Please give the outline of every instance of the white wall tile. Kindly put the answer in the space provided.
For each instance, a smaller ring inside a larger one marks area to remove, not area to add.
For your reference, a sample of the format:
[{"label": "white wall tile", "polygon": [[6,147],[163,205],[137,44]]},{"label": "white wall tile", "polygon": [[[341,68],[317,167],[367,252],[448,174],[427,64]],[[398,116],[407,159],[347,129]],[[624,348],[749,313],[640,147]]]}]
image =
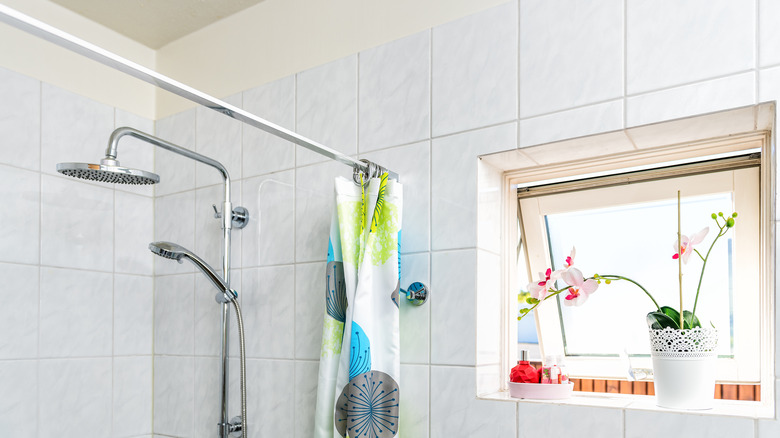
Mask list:
[{"label": "white wall tile", "polygon": [[[251,382],[256,394],[262,394],[262,396],[248,398],[247,403],[248,415],[252,414],[252,419],[248,424],[248,436],[265,437],[283,436],[290,433],[293,427],[289,419],[295,405],[294,378],[294,361],[258,360],[247,360],[247,380]],[[289,420],[288,421],[278,421],[285,418]]]},{"label": "white wall tile", "polygon": [[194,350],[194,307],[193,298],[195,273],[178,275],[159,276],[155,277],[154,319],[154,351],[156,355],[165,354],[192,355]]},{"label": "white wall tile", "polygon": [[637,126],[667,120],[743,106],[755,103],[755,74],[752,72],[743,74],[632,97],[627,99],[626,107],[627,127]]},{"label": "white wall tile", "polygon": [[150,433],[152,429],[152,379],[152,356],[141,356],[137,357],[115,357],[113,363],[113,437],[131,437]]},{"label": "white wall tile", "polygon": [[[214,110],[200,105],[196,110],[196,142],[195,150],[199,153],[220,162],[227,170],[231,179],[236,181],[241,178],[242,130],[243,123]],[[196,186],[201,187],[214,184],[222,184],[224,180],[219,170],[211,166],[201,163],[196,163]],[[242,97],[240,93],[225,98],[224,101],[237,107],[241,107]]]},{"label": "white wall tile", "polygon": [[341,176],[351,178],[351,169],[340,163],[332,161],[296,169],[295,214],[295,262],[304,262],[325,260],[327,256],[327,248],[333,209],[335,205],[334,186],[334,177]]},{"label": "white wall tile", "polygon": [[[302,135],[331,148],[350,156],[357,153],[357,55],[352,55],[297,74],[296,108],[297,132]],[[327,158],[296,145],[296,165],[300,166],[317,162],[327,161]]]},{"label": "white wall tile", "polygon": [[478,163],[477,212],[477,247],[496,254],[501,252],[501,242],[502,232],[504,194],[502,190],[503,180],[503,171],[495,168],[482,158]]},{"label": "white wall tile", "polygon": [[294,332],[296,315],[295,308],[295,270],[293,265],[246,269],[242,270],[242,281],[243,289],[242,304],[244,308],[245,322],[245,331],[251,335],[247,338],[246,347],[246,356],[253,358],[281,358],[292,359],[294,355]]},{"label": "white wall tile", "polygon": [[3,294],[4,304],[0,308],[0,359],[11,359],[34,358],[38,355],[39,283],[39,267],[31,266],[0,263],[0,276],[3,280]]},{"label": "white wall tile", "polygon": [[[564,436],[572,434],[576,429],[576,436],[584,438],[623,437],[623,412],[618,409],[612,409],[588,407],[526,403],[521,403],[518,407],[518,428],[520,438]],[[697,434],[693,436],[705,436]],[[640,435],[644,437],[651,435]]]},{"label": "white wall tile", "polygon": [[[190,248],[221,275],[223,274],[224,238],[224,233],[222,229],[222,220],[214,217],[214,205],[222,213],[224,198],[224,185],[214,185],[208,187],[195,190],[195,243],[194,248]],[[242,237],[245,229],[232,228],[231,233],[231,255],[230,262],[231,268],[240,268],[242,261],[241,257]],[[241,206],[240,183],[236,183],[231,194],[233,208]],[[250,211],[250,222],[252,219]]]},{"label": "white wall tile", "polygon": [[[195,249],[195,224],[196,220],[195,203],[195,190],[155,198],[155,212],[154,219],[155,223],[154,234],[154,241],[167,241],[172,242],[191,250]],[[154,259],[154,271],[156,275],[161,275],[175,273],[193,272],[195,268],[190,262],[179,263],[155,255]]]},{"label": "white wall tile", "polygon": [[437,136],[512,120],[517,118],[518,46],[518,1],[511,1],[504,4],[433,29],[432,70],[432,125],[433,135]]},{"label": "white wall tile", "polygon": [[758,102],[776,101],[780,101],[780,67],[776,67],[774,68],[759,70],[759,89]]},{"label": "white wall tile", "polygon": [[322,340],[322,331],[325,309],[325,262],[317,263],[296,264],[295,269],[295,359],[319,359]]},{"label": "white wall tile", "polygon": [[778,403],[778,399],[780,399],[780,380],[775,380],[775,395],[776,399],[775,404],[775,417],[772,419],[763,419],[757,421],[758,434],[756,435],[760,438],[768,438],[780,436],[780,403]]},{"label": "white wall tile", "polygon": [[[195,161],[178,154],[159,148],[155,148],[154,156],[155,166],[154,172],[160,176],[160,181],[155,187],[155,195],[160,196],[191,189],[195,187]],[[193,151],[196,149],[196,109],[191,109],[156,121],[156,137]]]},{"label": "white wall tile", "polygon": [[114,221],[115,233],[114,268],[116,272],[146,275],[153,275],[154,256],[148,248],[148,244],[154,240],[154,199],[148,197],[116,191],[114,197]]},{"label": "white wall tile", "polygon": [[476,365],[487,364],[496,364],[500,362],[499,356],[501,335],[501,325],[499,316],[501,312],[501,260],[499,256],[482,250],[477,250],[477,279],[476,316]]},{"label": "white wall tile", "polygon": [[108,106],[77,95],[51,85],[43,83],[41,94],[41,172],[57,175],[56,164],[62,162],[74,162],[97,163],[104,157],[104,151],[114,124],[114,109]]},{"label": "white wall tile", "polygon": [[474,393],[475,383],[475,372],[473,368],[447,367],[432,366],[431,371],[431,410],[430,414],[431,424],[431,438],[463,437],[476,438],[509,437],[516,436],[516,403],[477,400]]},{"label": "white wall tile", "polygon": [[3,395],[0,399],[0,430],[7,436],[23,436],[38,437],[38,409],[39,405],[38,390],[38,366],[37,361],[15,361],[0,361],[0,388],[3,388]]},{"label": "white wall tile", "polygon": [[[400,299],[400,323],[401,363],[428,363],[430,347],[430,306],[428,302],[420,306],[413,305],[402,295]],[[424,253],[401,255],[401,275],[400,286],[405,289],[415,282],[421,282],[430,287],[430,270],[429,253]]]},{"label": "white wall tile", "polygon": [[0,162],[7,164],[32,170],[40,170],[40,133],[41,83],[35,79],[4,69],[0,67],[0,130],[3,140],[0,144]]},{"label": "white wall tile", "polygon": [[728,0],[696,0],[681,2],[670,0],[657,1],[647,0],[628,0],[627,5],[627,89],[629,95],[721,76],[754,68],[755,60],[755,0],[732,1]]},{"label": "white wall tile", "polygon": [[242,185],[243,206],[249,210],[250,219],[246,227],[240,231],[238,236],[242,242],[242,266],[247,267],[292,263],[295,256],[295,238],[297,231],[294,220],[295,214],[295,171],[291,170],[272,174],[261,177],[245,179]]},{"label": "white wall tile", "polygon": [[0,229],[0,261],[34,264],[39,262],[40,212],[40,173],[0,165],[0,199],[2,199],[4,208],[0,209],[0,221],[3,225]]},{"label": "white wall tile", "polygon": [[190,437],[193,433],[194,409],[194,357],[156,356],[154,360],[154,406],[153,429],[155,433],[180,437]]},{"label": "white wall tile", "polygon": [[594,134],[623,129],[623,100],[618,100],[528,119],[520,120],[520,147],[524,147]]},{"label": "white wall tile", "polygon": [[429,413],[430,388],[429,365],[401,365],[400,396],[400,416],[399,421],[400,427],[398,436],[421,438],[427,438],[430,418]]},{"label": "white wall tile", "polygon": [[761,67],[779,64],[780,60],[780,30],[776,24],[775,17],[780,16],[780,3],[774,0],[758,0],[758,5],[759,11],[758,15],[759,37],[759,62]]},{"label": "white wall tile", "polygon": [[[243,129],[243,142],[242,173],[244,178],[292,168],[295,166],[295,145],[265,132],[257,128],[246,126]],[[243,92],[243,108],[247,111],[274,124],[295,131],[295,76],[289,76]]]},{"label": "white wall tile", "polygon": [[432,206],[431,245],[434,250],[472,247],[476,245],[477,193],[477,163],[479,155],[517,148],[517,127],[516,122],[433,140],[432,151],[432,172],[431,176]]},{"label": "white wall tile", "polygon": [[114,279],[113,327],[113,352],[114,356],[125,355],[148,355],[152,353],[154,306],[154,300],[153,277],[115,274]]},{"label": "white wall tile", "polygon": [[314,434],[314,420],[316,408],[318,381],[318,361],[295,361],[295,394],[294,417],[295,438],[311,438]]},{"label": "white wall tile", "polygon": [[397,147],[360,155],[365,158],[397,173],[404,188],[401,249],[401,253],[411,253],[429,250],[430,222],[430,171],[431,161],[430,142],[426,141],[407,146]]},{"label": "white wall tile", "polygon": [[522,118],[604,101],[623,96],[623,0],[612,0],[597,2],[522,0],[520,6],[520,114]]},{"label": "white wall tile", "polygon": [[[192,383],[194,387],[194,415],[193,438],[212,438],[219,435],[217,425],[221,420],[221,362],[219,358],[195,357],[194,362],[194,378]],[[241,405],[230,405],[231,413],[234,412],[239,415]],[[261,393],[253,396],[264,397]]]},{"label": "white wall tile", "polygon": [[[156,146],[131,136],[123,136],[120,141],[117,148],[117,156],[121,166],[153,172],[155,168],[154,163],[155,152]],[[115,109],[115,128],[123,127],[127,126],[151,135],[155,135],[155,125],[154,121],[119,109]],[[116,184],[113,186],[118,190],[148,196],[154,196],[154,185],[138,185]]]},{"label": "white wall tile", "polygon": [[625,415],[625,438],[643,438],[649,436],[705,436],[709,438],[744,437],[754,437],[754,420],[746,418],[718,416],[702,416],[673,413],[631,410],[626,410]]},{"label": "white wall tile", "polygon": [[40,357],[110,356],[112,352],[112,341],[113,291],[111,274],[95,272],[43,267],[41,271],[40,290]]},{"label": "white wall tile", "polygon": [[107,271],[113,271],[113,226],[114,202],[112,189],[83,183],[75,179],[43,175],[41,181],[42,206],[41,211],[41,253],[40,262],[45,265],[52,265],[66,267]]},{"label": "white wall tile", "polygon": [[90,359],[42,360],[39,364],[39,436],[43,437],[80,438],[87,436],[111,437],[112,423],[112,358],[92,358]]},{"label": "white wall tile", "polygon": [[431,295],[426,305],[431,306],[431,364],[475,365],[476,321],[475,303],[476,297],[476,253],[473,249],[461,251],[437,252],[431,255]]},{"label": "white wall tile", "polygon": [[359,53],[359,151],[364,152],[390,146],[414,142],[430,137],[430,31],[424,31]]}]

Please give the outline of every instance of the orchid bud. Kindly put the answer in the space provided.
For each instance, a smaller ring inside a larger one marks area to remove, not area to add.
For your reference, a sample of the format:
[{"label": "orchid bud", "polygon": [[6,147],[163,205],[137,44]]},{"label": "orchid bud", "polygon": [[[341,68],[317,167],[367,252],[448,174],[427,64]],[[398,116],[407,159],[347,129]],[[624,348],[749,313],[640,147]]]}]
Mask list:
[{"label": "orchid bud", "polygon": [[737,214],[739,213],[735,212],[733,214],[732,212],[732,217],[735,218],[739,215]]},{"label": "orchid bud", "polygon": [[719,216],[723,217],[724,216],[723,212],[719,212],[718,215]]},{"label": "orchid bud", "polygon": [[717,217],[718,216],[714,213],[712,213],[711,216],[712,219],[716,219]]},{"label": "orchid bud", "polygon": [[607,284],[611,284],[611,280],[610,279],[606,279],[605,282]]},{"label": "orchid bud", "polygon": [[726,226],[729,228],[733,227],[735,223],[734,219],[730,217],[726,221]]}]

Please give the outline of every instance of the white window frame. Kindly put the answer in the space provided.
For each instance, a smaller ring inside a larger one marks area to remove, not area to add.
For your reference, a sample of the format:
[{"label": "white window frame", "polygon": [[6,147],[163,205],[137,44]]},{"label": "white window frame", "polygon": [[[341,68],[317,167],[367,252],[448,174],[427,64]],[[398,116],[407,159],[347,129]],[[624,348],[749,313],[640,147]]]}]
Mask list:
[{"label": "white window frame", "polygon": [[[545,216],[551,214],[673,199],[677,189],[682,189],[685,197],[730,192],[734,193],[734,211],[739,211],[739,226],[732,230],[735,243],[735,278],[739,279],[734,300],[734,355],[730,358],[719,358],[716,379],[721,382],[756,383],[760,382],[760,325],[757,316],[759,312],[759,280],[755,272],[759,263],[759,167],[677,177],[628,185],[594,188],[587,190],[519,198],[528,273],[542,272],[551,264]],[[564,337],[557,301],[553,298],[538,306],[535,312],[542,355],[564,356]],[[566,356],[566,365],[574,378],[607,378],[618,379],[627,377],[627,365],[625,360],[618,357],[590,356]],[[652,368],[650,357],[638,357],[630,361],[633,368]],[[602,285],[598,293],[610,294],[609,286]],[[594,191],[598,191],[598,196],[587,196]],[[671,303],[658,303],[665,306]],[[654,310],[650,305],[648,311]]]},{"label": "white window frame", "polygon": [[[702,414],[738,416],[753,418],[774,418],[775,414],[775,178],[775,131],[776,103],[769,102],[740,108],[545,144],[514,149],[479,157],[477,181],[477,252],[476,303],[476,394],[479,399],[508,400],[508,374],[517,361],[517,212],[517,186],[542,184],[599,175],[654,168],[662,163],[677,164],[699,160],[704,156],[726,154],[757,148],[761,149],[760,241],[761,291],[760,388],[762,401],[753,403],[720,401],[715,408]],[[576,393],[572,399],[563,403],[571,405],[611,407],[622,409],[655,410],[651,396],[586,393],[580,396]],[[531,400],[510,399],[519,403],[538,403]]]}]

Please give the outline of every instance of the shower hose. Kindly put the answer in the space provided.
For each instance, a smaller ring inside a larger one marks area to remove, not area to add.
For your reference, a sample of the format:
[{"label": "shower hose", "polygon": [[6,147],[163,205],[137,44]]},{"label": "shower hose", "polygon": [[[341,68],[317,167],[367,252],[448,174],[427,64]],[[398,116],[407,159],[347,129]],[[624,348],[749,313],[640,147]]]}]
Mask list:
[{"label": "shower hose", "polygon": [[241,397],[241,436],[244,437],[248,436],[246,425],[247,423],[246,396],[246,376],[245,353],[245,345],[243,321],[240,308],[235,293],[227,294],[234,307],[238,326],[240,349],[240,375]]}]

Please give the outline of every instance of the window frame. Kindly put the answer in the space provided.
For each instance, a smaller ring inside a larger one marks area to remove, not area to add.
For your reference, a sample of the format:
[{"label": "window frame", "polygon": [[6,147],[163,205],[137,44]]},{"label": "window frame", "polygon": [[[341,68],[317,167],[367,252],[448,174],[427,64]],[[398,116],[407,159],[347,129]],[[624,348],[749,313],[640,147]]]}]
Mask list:
[{"label": "window frame", "polygon": [[[550,181],[551,170],[557,169],[556,180],[578,175],[605,172],[615,169],[636,170],[662,162],[690,162],[703,155],[715,155],[736,150],[761,149],[761,265],[763,269],[760,281],[764,291],[773,291],[761,295],[761,401],[747,404],[722,401],[704,415],[723,415],[756,418],[773,418],[775,414],[775,245],[775,136],[776,102],[760,104],[607,132],[531,146],[524,146],[477,157],[477,238],[476,313],[475,374],[477,399],[509,400],[519,403],[542,403],[531,400],[510,399],[507,393],[509,371],[517,362],[517,336],[516,329],[517,307],[517,188],[519,184]],[[561,404],[610,407],[622,409],[656,410],[651,397],[638,395],[617,397],[613,394],[575,394],[572,399]]]},{"label": "window frame", "polygon": [[[628,185],[616,185],[588,188],[587,192],[599,191],[599,197],[582,196],[583,191],[570,191],[552,194],[519,197],[519,213],[522,219],[528,273],[541,272],[551,263],[549,239],[544,222],[545,215],[577,210],[586,210],[667,199],[680,187],[685,197],[735,191],[735,211],[740,212],[740,224],[746,224],[732,230],[736,241],[758,243],[760,183],[760,166],[691,175],[686,174]],[[733,358],[718,358],[718,382],[755,383],[760,382],[759,347],[760,324],[755,315],[759,312],[759,294],[743,294],[740,299],[734,301],[734,324],[735,349]],[[627,369],[626,358],[592,355],[566,356],[567,367],[574,378],[625,378]],[[550,300],[537,307],[535,317],[542,355],[564,355],[564,334],[557,302]],[[758,278],[749,274],[760,264],[757,246],[736,244],[735,277],[740,279],[736,286],[751,291],[760,289]],[[650,357],[636,357],[630,360],[633,368],[652,368]],[[610,293],[607,286],[601,293]]]}]

